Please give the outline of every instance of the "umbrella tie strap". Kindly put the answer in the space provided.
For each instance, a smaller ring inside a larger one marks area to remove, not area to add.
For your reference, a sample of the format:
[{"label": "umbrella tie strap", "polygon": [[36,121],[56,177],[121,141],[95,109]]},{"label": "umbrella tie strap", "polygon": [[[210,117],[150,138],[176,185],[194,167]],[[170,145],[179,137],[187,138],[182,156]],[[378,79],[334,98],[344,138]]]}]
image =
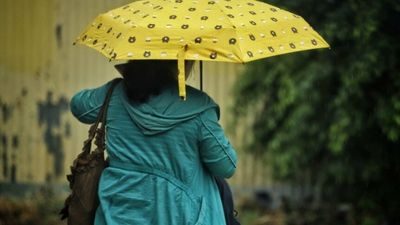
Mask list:
[{"label": "umbrella tie strap", "polygon": [[187,45],[186,45],[182,47],[178,53],[177,57],[178,59],[178,81],[179,95],[182,100],[186,100],[186,93],[185,74],[185,54],[187,49]]}]

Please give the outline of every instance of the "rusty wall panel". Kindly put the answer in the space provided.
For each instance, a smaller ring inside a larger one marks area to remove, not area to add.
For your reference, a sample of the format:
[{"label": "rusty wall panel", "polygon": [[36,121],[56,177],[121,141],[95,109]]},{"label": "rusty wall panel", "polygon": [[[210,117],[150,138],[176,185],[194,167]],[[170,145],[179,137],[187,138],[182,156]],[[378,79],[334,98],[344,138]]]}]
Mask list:
[{"label": "rusty wall panel", "polygon": [[[61,16],[57,18],[57,25],[62,31],[62,35],[61,46],[58,58],[62,59],[60,65],[59,72],[64,79],[65,90],[69,98],[77,91],[84,88],[96,87],[117,76],[113,68],[113,63],[111,63],[96,51],[80,45],[74,46],[72,44],[80,32],[100,13],[112,8],[130,2],[125,0],[113,1],[109,1],[105,0],[97,1],[92,0],[88,1],[77,1],[79,0],[63,1],[59,0],[58,5]],[[88,126],[79,123],[68,113],[66,118],[70,125],[70,139],[74,141],[65,142],[65,149],[70,152],[65,154],[64,167],[66,171],[76,155],[81,149],[83,140],[87,137]]]},{"label": "rusty wall panel", "polygon": [[[17,0],[0,0],[0,26],[2,30],[0,36],[0,182],[65,182],[64,178],[73,159],[81,149],[82,141],[86,138],[88,126],[78,123],[69,112],[69,101],[71,96],[80,89],[98,86],[118,75],[113,68],[114,63],[110,62],[97,52],[84,46],[72,46],[74,39],[97,14],[131,1],[124,0],[82,0],[37,0],[33,1]],[[219,63],[204,62],[204,90],[212,96],[221,107],[221,123],[226,127],[231,115],[232,94],[231,88],[243,66],[239,64]],[[249,184],[266,185],[268,182],[264,166],[260,161],[240,151],[241,140],[237,136],[245,131],[238,129],[228,133],[239,152],[239,168],[231,183],[244,186]],[[188,83],[194,86],[199,87],[198,65],[195,65],[192,76]]]},{"label": "rusty wall panel", "polygon": [[28,6],[26,1],[17,1],[5,0],[0,3],[0,13],[2,16],[0,23],[2,30],[0,37],[1,52],[0,57],[0,97],[1,119],[0,134],[2,141],[0,155],[1,155],[0,168],[0,179],[13,182],[30,179],[37,179],[44,176],[44,169],[45,153],[43,142],[39,141],[41,129],[37,124],[37,114],[36,112],[37,104],[40,100],[40,93],[37,88],[40,81],[38,74],[41,67],[45,68],[54,51],[52,43],[50,23],[52,22],[52,2],[43,0],[31,2]]},{"label": "rusty wall panel", "polygon": [[87,134],[87,127],[76,122],[69,113],[68,101],[73,93],[84,87],[94,87],[116,76],[111,64],[98,54],[81,46],[72,46],[74,39],[85,26],[91,20],[100,12],[128,1],[67,1],[45,0],[28,1],[20,0],[1,0],[0,5],[0,12],[1,18],[0,25],[3,29],[0,36],[0,134],[0,181],[25,182],[62,181],[65,174],[74,156],[80,151],[82,142]]}]

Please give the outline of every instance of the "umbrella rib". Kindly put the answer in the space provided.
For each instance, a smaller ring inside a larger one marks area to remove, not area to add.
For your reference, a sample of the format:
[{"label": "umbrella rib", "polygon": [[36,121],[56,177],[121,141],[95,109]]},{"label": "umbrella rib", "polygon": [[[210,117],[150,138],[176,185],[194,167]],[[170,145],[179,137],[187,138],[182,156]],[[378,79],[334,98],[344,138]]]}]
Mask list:
[{"label": "umbrella rib", "polygon": [[[236,27],[234,23],[232,22],[230,18],[226,16],[225,12],[223,10],[220,6],[219,4],[216,4],[218,8],[224,17],[227,18],[227,19],[232,27],[230,28],[231,30],[232,28],[235,33],[238,38],[237,32],[237,29],[233,27]],[[241,63],[245,63],[245,62],[242,57],[243,53],[242,49],[239,43],[238,42],[239,49],[241,54],[238,56]],[[225,29],[227,28],[222,28]]]},{"label": "umbrella rib", "polygon": [[[167,4],[169,5],[173,3],[172,1],[165,1],[159,0],[155,0],[157,4],[161,5],[163,4]],[[157,11],[159,9],[155,9],[153,8],[146,12],[149,14],[151,14]],[[142,22],[141,21],[143,20],[139,20],[137,21],[138,27],[143,28],[145,27],[140,25],[144,25],[140,23]],[[123,44],[122,42],[118,42],[115,46],[114,48],[120,48],[120,45],[124,45]],[[105,13],[104,14],[104,15],[109,13],[110,12],[114,10],[111,10]],[[140,0],[142,2],[146,0]],[[133,4],[131,3],[127,5]],[[164,7],[167,5],[163,5]]]}]

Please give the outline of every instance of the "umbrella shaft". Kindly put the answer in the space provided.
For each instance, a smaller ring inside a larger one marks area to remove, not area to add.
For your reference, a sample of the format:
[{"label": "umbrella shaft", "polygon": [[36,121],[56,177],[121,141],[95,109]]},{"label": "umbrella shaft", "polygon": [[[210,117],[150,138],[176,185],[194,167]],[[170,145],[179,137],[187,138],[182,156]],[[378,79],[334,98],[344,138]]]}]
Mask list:
[{"label": "umbrella shaft", "polygon": [[199,64],[200,68],[200,90],[203,91],[203,62],[201,59]]}]

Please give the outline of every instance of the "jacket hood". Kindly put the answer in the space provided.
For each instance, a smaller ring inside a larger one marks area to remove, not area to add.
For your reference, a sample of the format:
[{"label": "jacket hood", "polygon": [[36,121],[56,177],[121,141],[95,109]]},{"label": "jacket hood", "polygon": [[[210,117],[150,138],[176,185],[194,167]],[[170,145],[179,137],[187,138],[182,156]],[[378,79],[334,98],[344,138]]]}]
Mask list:
[{"label": "jacket hood", "polygon": [[209,109],[215,109],[219,119],[219,107],[207,94],[187,85],[187,100],[183,101],[179,99],[178,90],[176,86],[171,86],[164,89],[159,95],[151,97],[147,102],[139,104],[140,103],[131,103],[125,93],[121,94],[123,104],[126,110],[133,121],[137,125],[144,135],[154,135],[168,131],[181,123],[192,119],[201,113]]}]

